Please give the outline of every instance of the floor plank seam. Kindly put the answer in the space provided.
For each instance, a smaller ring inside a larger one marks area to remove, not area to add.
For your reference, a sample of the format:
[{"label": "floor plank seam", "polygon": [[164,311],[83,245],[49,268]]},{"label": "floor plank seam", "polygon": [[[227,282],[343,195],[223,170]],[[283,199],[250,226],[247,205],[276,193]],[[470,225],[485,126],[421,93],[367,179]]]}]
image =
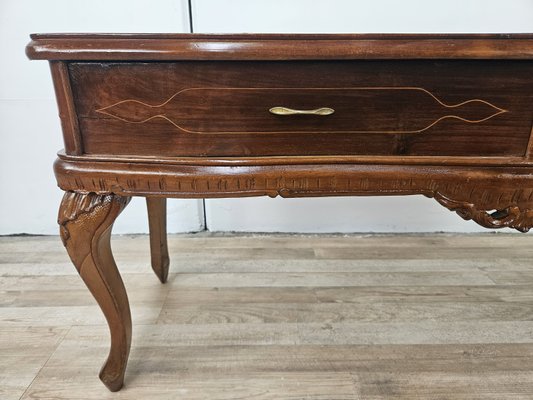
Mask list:
[{"label": "floor plank seam", "polygon": [[358,380],[359,381],[356,375],[353,371],[350,371],[349,374],[353,390],[354,394],[354,400],[358,400],[362,397],[360,397],[360,392],[358,384]]},{"label": "floor plank seam", "polygon": [[53,350],[49,355],[46,360],[35,374],[32,379],[32,380],[26,388],[18,400],[22,400],[42,371],[61,345],[64,340],[68,335],[72,328],[72,326],[69,326],[68,328],[62,336]]},{"label": "floor plank seam", "polygon": [[[171,291],[171,287],[170,286],[166,288],[165,287],[166,293],[160,309],[155,320],[154,325],[156,325],[160,324],[160,319],[162,316],[162,314],[168,299]],[[169,285],[169,283],[167,282],[163,284],[161,285]]]}]

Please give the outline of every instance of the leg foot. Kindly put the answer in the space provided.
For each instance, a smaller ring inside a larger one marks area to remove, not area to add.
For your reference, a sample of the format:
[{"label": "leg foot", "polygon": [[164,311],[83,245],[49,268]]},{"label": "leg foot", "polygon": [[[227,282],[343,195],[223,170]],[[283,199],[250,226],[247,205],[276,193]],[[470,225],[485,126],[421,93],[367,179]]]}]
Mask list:
[{"label": "leg foot", "polygon": [[148,212],[150,237],[151,259],[152,268],[155,273],[161,282],[165,283],[168,277],[169,267],[169,258],[167,242],[166,219],[166,198],[147,197],[146,199]]},{"label": "leg foot", "polygon": [[62,240],[75,267],[103,311],[109,326],[111,337],[111,348],[107,359],[100,372],[100,378],[110,391],[118,391],[122,386],[131,343],[131,332],[132,328],[129,304],[125,289],[111,252],[110,241],[112,227],[116,218],[128,203],[130,198],[111,194],[107,195],[100,195],[93,193],[83,194],[71,192],[66,192],[61,203],[58,220]]}]

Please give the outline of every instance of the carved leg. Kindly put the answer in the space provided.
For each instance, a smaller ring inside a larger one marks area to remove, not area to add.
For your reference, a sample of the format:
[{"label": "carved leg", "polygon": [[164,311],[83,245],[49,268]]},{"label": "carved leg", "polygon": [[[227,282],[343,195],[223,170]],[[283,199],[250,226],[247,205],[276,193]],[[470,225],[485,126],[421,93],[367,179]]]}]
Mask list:
[{"label": "carved leg", "polygon": [[151,262],[153,270],[161,282],[165,283],[168,277],[169,265],[169,258],[167,242],[166,219],[166,198],[147,197],[146,199],[148,212],[151,255]]},{"label": "carved leg", "polygon": [[93,193],[85,194],[66,192],[61,203],[58,220],[62,240],[74,265],[101,308],[107,320],[111,336],[111,348],[107,359],[100,372],[100,378],[110,391],[118,391],[122,386],[131,343],[131,315],[127,295],[121,278],[112,255],[110,244],[110,237],[113,224],[116,218],[128,203],[131,198],[114,195],[100,195]]}]

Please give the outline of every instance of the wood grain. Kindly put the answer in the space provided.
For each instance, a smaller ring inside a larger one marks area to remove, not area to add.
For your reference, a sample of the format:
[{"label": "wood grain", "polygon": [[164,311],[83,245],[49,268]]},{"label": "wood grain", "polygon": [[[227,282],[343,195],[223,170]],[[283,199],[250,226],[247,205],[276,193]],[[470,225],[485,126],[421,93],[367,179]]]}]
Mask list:
[{"label": "wood grain", "polygon": [[149,223],[150,241],[151,267],[158,278],[162,283],[165,283],[168,277],[169,267],[169,258],[167,240],[167,231],[166,227],[167,219],[166,198],[160,198],[146,197]]},{"label": "wood grain", "polygon": [[[374,61],[342,62],[333,60],[320,62],[238,62],[122,63],[71,63],[69,67],[85,152],[89,154],[133,155],[179,157],[188,156],[210,157],[324,155],[493,156],[524,156],[531,130],[531,64],[520,61]],[[330,116],[276,116],[267,111],[276,105],[299,109],[331,107],[336,111]]]},{"label": "wood grain", "polygon": [[50,63],[50,67],[53,80],[56,98],[58,104],[59,114],[62,129],[64,133],[64,138],[65,150],[67,154],[78,155],[83,154],[83,147],[81,134],[79,129],[79,125],[74,102],[73,95],[67,63],[60,61],[55,61]]},{"label": "wood grain", "polygon": [[[74,399],[137,398],[228,399],[256,397],[260,399],[426,399],[435,396],[465,400],[528,400],[533,386],[531,306],[533,302],[532,268],[530,259],[531,237],[516,235],[293,235],[170,235],[169,252],[188,272],[170,274],[168,284],[161,286],[146,267],[150,261],[148,236],[117,236],[113,238],[114,253],[130,292],[132,313],[140,323],[135,330],[124,391],[110,395],[93,374],[100,365],[108,345],[108,328],[97,306],[71,269],[57,237],[0,238],[0,271],[11,271],[0,278],[0,338],[2,399]],[[26,257],[19,264],[13,262],[16,256]],[[42,317],[43,326],[33,326]]]},{"label": "wood grain", "polygon": [[[15,399],[20,399],[32,381],[49,359],[51,354],[55,351],[69,330],[69,326],[60,326],[34,327],[31,322],[21,326],[9,326],[5,324],[4,308],[0,307],[2,318],[0,322],[0,353],[2,361],[0,365],[0,398],[8,400]],[[5,298],[5,293],[1,290],[0,297]]]},{"label": "wood grain", "polygon": [[533,39],[532,34],[358,34],[313,35],[277,34],[230,35],[168,34],[70,34],[33,34],[26,50],[27,56],[32,59],[93,60],[188,60],[192,59],[209,60],[223,60],[244,59],[248,60],[325,59],[411,59],[415,58],[444,59],[466,58],[479,59],[533,59]]},{"label": "wood grain", "polygon": [[129,202],[131,198],[112,195],[82,194],[71,192],[65,192],[59,211],[58,222],[60,229],[60,236],[75,267],[98,303],[108,323],[111,336],[111,345],[108,357],[100,372],[100,380],[112,391],[118,391],[122,386],[131,343],[131,336],[132,324],[129,303],[122,279],[117,269],[110,247],[111,231],[115,219]]},{"label": "wood grain", "polygon": [[134,195],[195,198],[220,197],[267,196],[298,197],[357,195],[407,195],[420,194],[433,198],[442,205],[466,220],[471,220],[487,228],[499,228],[510,227],[526,233],[533,225],[533,190],[531,186],[529,168],[434,166],[350,164],[351,165],[288,165],[252,166],[214,166],[162,164],[150,162],[135,164],[135,171],[131,171],[131,165],[117,161],[85,161],[71,160],[66,156],[60,156],[54,167],[59,186],[64,190],[69,190],[104,194],[113,193],[126,196]]}]

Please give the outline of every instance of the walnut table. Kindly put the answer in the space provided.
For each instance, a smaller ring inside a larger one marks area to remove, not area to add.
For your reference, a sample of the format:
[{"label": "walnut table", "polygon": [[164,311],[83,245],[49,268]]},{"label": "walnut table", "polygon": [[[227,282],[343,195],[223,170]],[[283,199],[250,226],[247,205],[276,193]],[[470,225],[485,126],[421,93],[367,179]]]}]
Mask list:
[{"label": "walnut table", "polygon": [[106,316],[111,332],[111,350],[99,376],[112,392],[121,389],[131,342],[131,316],[126,292],[109,247],[112,224],[132,196],[145,196],[148,202],[153,268],[162,283],[168,275],[168,254],[166,246],[165,198],[239,197],[243,196],[426,195],[465,219],[470,219],[487,228],[511,227],[524,232],[533,226],[533,35],[136,35],[34,34],[26,50],[29,58],[50,60],[65,145],[54,166],[58,186],[65,191],[59,213],[60,235],[73,262]]}]

